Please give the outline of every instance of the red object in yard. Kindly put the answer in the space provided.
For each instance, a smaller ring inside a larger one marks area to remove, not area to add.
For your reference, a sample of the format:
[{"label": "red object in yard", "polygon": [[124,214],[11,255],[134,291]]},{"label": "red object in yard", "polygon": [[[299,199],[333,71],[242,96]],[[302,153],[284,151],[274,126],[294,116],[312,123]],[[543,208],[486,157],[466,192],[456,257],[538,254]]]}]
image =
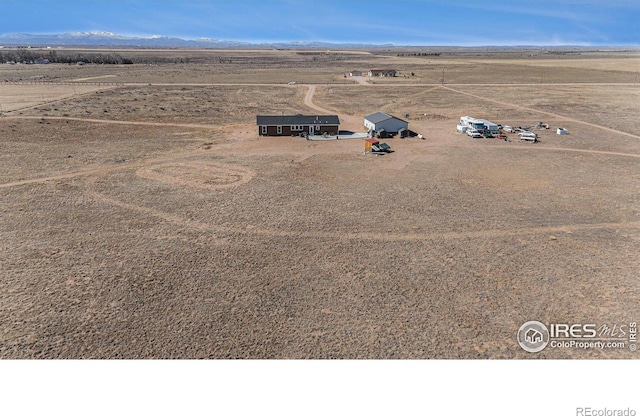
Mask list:
[{"label": "red object in yard", "polygon": [[372,151],[372,147],[373,145],[377,145],[379,144],[379,140],[372,138],[365,140],[365,150],[366,152],[370,152]]}]

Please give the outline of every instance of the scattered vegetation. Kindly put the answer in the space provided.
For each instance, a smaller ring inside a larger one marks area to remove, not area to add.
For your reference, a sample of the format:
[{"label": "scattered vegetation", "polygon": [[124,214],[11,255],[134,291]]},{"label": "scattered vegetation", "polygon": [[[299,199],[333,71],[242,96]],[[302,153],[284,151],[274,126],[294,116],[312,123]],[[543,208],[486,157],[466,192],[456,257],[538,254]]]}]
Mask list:
[{"label": "scattered vegetation", "polygon": [[400,57],[408,57],[415,56],[422,57],[435,56],[439,56],[442,54],[438,52],[430,53],[424,52],[420,52],[422,53],[398,53],[397,56]]}]

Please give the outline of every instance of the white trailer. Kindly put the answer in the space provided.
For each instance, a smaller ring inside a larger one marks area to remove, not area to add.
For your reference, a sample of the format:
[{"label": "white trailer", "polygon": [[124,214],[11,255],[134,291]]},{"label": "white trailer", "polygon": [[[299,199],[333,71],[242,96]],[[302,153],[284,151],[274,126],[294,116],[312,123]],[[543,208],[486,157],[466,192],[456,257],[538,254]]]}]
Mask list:
[{"label": "white trailer", "polygon": [[524,131],[517,133],[521,140],[522,140],[534,142],[534,143],[538,141],[538,136],[535,132]]},{"label": "white trailer", "polygon": [[467,126],[469,128],[474,129],[479,131],[483,131],[485,128],[483,121],[469,116],[464,116],[460,118],[460,120],[459,124]]}]

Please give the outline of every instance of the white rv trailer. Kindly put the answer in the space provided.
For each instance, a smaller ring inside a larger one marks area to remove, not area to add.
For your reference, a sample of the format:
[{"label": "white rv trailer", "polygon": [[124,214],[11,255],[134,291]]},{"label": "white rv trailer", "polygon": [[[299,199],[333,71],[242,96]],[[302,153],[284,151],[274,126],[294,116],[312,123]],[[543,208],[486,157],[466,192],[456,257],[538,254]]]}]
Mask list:
[{"label": "white rv trailer", "polygon": [[470,129],[474,129],[480,131],[481,131],[485,130],[485,126],[482,120],[467,116],[464,116],[460,118],[460,125],[464,125],[468,126]]}]

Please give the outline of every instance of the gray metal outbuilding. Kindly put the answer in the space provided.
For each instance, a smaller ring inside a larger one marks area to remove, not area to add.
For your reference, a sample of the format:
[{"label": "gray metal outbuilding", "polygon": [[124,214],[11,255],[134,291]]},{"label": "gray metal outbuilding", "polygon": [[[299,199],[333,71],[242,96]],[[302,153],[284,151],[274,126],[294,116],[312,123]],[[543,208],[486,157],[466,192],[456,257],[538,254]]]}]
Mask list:
[{"label": "gray metal outbuilding", "polygon": [[383,132],[392,135],[397,134],[406,135],[408,132],[408,122],[397,117],[381,112],[377,112],[364,117],[364,126],[370,132],[374,132],[378,135]]}]

